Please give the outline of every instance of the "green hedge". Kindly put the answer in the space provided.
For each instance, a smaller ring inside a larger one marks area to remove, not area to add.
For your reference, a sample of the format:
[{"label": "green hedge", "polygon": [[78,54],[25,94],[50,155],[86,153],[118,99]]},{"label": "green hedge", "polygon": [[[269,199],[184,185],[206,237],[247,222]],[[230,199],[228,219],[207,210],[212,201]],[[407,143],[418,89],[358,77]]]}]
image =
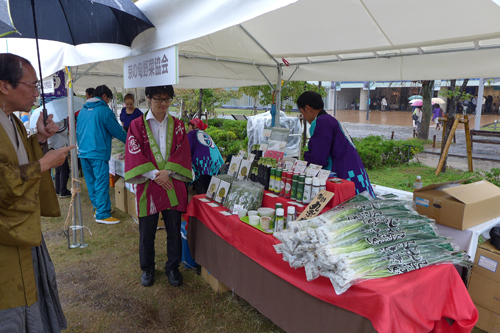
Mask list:
[{"label": "green hedge", "polygon": [[397,166],[408,162],[408,148],[410,151],[410,161],[414,155],[423,150],[424,146],[422,141],[417,139],[403,140],[389,140],[382,136],[371,135],[364,138],[353,138],[354,143],[366,169],[373,169],[388,166]]},{"label": "green hedge", "polygon": [[239,121],[227,119],[214,118],[208,120],[209,127],[204,131],[209,134],[220,149],[223,155],[236,154],[241,150],[247,150],[248,143],[247,130],[247,121]]}]

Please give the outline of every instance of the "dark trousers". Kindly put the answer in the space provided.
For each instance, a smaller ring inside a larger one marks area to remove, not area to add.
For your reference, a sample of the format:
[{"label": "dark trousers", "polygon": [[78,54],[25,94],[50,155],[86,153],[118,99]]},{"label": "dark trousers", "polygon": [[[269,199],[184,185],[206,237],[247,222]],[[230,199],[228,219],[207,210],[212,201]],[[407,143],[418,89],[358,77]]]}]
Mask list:
[{"label": "dark trousers", "polygon": [[212,177],[211,175],[201,175],[198,179],[193,182],[193,189],[197,192],[198,196],[200,194],[206,194],[207,191]]},{"label": "dark trousers", "polygon": [[[167,253],[168,259],[165,265],[165,271],[167,272],[178,268],[182,258],[181,227],[181,212],[172,209],[162,211],[162,215],[164,219],[165,228],[167,235]],[[155,237],[158,223],[159,213],[158,213],[144,217],[139,217],[139,223],[140,241],[139,246],[140,266],[143,271],[155,269]]]},{"label": "dark trousers", "polygon": [[67,157],[64,162],[61,166],[54,168],[56,169],[55,176],[55,185],[56,193],[62,195],[72,194],[71,193],[67,188],[67,185],[69,177],[70,170],[69,165]]}]

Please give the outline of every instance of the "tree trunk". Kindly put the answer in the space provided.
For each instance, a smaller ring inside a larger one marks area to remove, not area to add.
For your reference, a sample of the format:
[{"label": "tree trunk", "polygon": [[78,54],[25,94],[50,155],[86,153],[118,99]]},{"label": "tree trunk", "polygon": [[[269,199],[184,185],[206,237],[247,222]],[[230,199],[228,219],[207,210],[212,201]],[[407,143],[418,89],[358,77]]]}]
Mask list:
[{"label": "tree trunk", "polygon": [[203,93],[203,89],[199,89],[199,95],[198,108],[197,106],[198,110],[198,118],[201,119],[202,117],[202,105]]},{"label": "tree trunk", "polygon": [[[453,95],[453,97],[447,99],[447,110],[446,114],[447,118],[446,127],[442,129],[446,132],[445,133],[441,147],[441,156],[442,156],[444,148],[450,134],[455,118],[456,111],[456,107],[463,93],[465,92],[467,85],[469,79],[465,79],[460,89],[458,94]],[[456,80],[450,80],[450,91],[455,91]],[[445,172],[447,164],[447,158],[446,158],[442,167],[441,172]]]},{"label": "tree trunk", "polygon": [[422,117],[419,131],[418,135],[418,139],[427,140],[429,136],[429,129],[432,112],[432,105],[431,100],[434,87],[434,80],[429,81],[422,81],[422,95],[423,99],[422,112]]}]

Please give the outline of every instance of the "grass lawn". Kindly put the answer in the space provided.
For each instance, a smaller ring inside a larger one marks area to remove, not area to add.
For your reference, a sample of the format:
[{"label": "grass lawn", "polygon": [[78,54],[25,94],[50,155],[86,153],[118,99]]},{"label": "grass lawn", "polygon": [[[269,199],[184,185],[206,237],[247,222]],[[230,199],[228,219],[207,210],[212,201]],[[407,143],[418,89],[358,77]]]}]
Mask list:
[{"label": "grass lawn", "polygon": [[481,127],[480,130],[493,131],[500,132],[500,123],[497,123],[496,128],[495,130],[495,123],[492,123]]},{"label": "grass lawn", "polygon": [[[243,299],[232,293],[216,294],[201,276],[197,275],[195,270],[180,268],[184,279],[184,285],[179,288],[171,287],[168,283],[163,268],[166,257],[166,231],[158,230],[156,240],[156,281],[152,287],[146,288],[140,284],[141,271],[139,266],[138,243],[139,234],[137,225],[130,216],[114,207],[114,188],[110,193],[115,216],[123,221],[116,225],[95,224],[92,214],[92,209],[85,183],[82,178],[82,208],[84,224],[90,229],[92,236],[85,228],[85,241],[90,245],[86,248],[68,249],[63,227],[69,205],[70,199],[59,199],[63,217],[42,219],[42,228],[47,245],[56,269],[59,294],[68,324],[67,332],[236,332],[284,332],[280,328],[256,310]],[[434,177],[434,169],[413,163],[408,166],[369,171],[369,175],[373,183],[410,191],[417,174],[421,175],[424,185],[434,182],[441,182],[469,177],[469,174],[450,170],[438,177]]]},{"label": "grass lawn", "polygon": [[410,164],[397,167],[385,168],[371,170],[367,170],[371,183],[407,191],[413,191],[413,184],[416,180],[416,176],[420,175],[424,186],[435,183],[440,183],[474,177],[478,177],[477,180],[482,179],[479,173],[475,172],[471,173],[452,169],[448,169],[445,173],[440,173],[439,176],[435,176],[435,169],[424,165],[420,163],[411,162]]}]

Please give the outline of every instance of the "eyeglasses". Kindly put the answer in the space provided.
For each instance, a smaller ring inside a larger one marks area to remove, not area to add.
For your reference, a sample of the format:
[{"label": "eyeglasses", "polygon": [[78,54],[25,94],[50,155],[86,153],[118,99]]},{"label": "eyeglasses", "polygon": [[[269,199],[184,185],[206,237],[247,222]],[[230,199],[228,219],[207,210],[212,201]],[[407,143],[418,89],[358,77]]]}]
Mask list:
[{"label": "eyeglasses", "polygon": [[37,90],[38,91],[42,90],[41,89],[40,82],[32,83],[22,81],[18,81],[18,83],[21,83],[31,87]]},{"label": "eyeglasses", "polygon": [[171,97],[167,98],[155,98],[153,97],[152,99],[155,103],[160,104],[163,102],[168,103],[166,104],[170,104],[172,100],[172,98]]}]

